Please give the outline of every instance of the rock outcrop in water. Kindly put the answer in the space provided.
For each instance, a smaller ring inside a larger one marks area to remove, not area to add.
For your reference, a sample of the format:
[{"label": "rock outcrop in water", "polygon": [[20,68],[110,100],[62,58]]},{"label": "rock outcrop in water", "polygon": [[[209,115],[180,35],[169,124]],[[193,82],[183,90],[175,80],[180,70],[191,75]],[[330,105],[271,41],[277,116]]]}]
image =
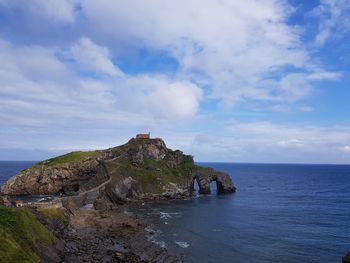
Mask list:
[{"label": "rock outcrop in water", "polygon": [[2,186],[2,192],[9,195],[42,194],[60,194],[69,196],[85,194],[84,198],[94,198],[99,203],[106,200],[117,203],[132,199],[182,198],[192,195],[194,191],[194,180],[197,180],[199,187],[199,193],[204,194],[210,193],[210,183],[215,180],[218,193],[231,193],[236,190],[229,175],[210,168],[201,167],[194,164],[193,157],[182,153],[181,151],[168,149],[162,139],[132,139],[127,143],[120,146],[100,151],[82,152],[74,152],[41,162],[19,173]]},{"label": "rock outcrop in water", "polygon": [[343,263],[350,263],[350,252],[348,252],[344,257],[343,255],[342,262]]}]

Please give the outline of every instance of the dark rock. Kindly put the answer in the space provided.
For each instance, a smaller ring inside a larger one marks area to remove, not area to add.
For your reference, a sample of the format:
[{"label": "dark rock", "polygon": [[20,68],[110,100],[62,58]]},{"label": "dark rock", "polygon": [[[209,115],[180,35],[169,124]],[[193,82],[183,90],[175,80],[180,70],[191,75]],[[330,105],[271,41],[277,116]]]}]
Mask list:
[{"label": "dark rock", "polygon": [[61,261],[64,256],[64,244],[61,240],[57,240],[54,246],[50,246],[44,253],[45,254],[41,255],[41,263],[57,263],[61,262]]},{"label": "dark rock", "polygon": [[342,262],[343,263],[350,263],[350,252],[348,253],[344,256],[343,255]]},{"label": "dark rock", "polygon": [[62,205],[71,213],[73,213],[77,210],[85,205],[86,198],[87,194],[85,193],[75,196],[68,197],[62,198]]},{"label": "dark rock", "polygon": [[44,194],[42,195],[54,194],[75,195],[82,191],[90,189],[108,180],[108,178],[102,162],[101,162],[95,157],[88,157],[81,160],[68,163],[51,166],[45,165],[44,162],[35,165],[19,173],[15,176],[9,179],[1,188],[4,193],[10,195],[37,195]]}]

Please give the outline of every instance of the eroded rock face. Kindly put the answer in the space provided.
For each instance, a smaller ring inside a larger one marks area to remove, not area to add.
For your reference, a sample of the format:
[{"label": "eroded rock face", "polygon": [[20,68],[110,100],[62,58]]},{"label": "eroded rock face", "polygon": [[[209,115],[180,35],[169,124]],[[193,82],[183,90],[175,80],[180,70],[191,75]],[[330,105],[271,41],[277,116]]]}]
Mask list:
[{"label": "eroded rock face", "polygon": [[[106,199],[112,203],[121,203],[131,199],[183,198],[192,195],[194,180],[198,181],[201,195],[210,193],[210,183],[216,181],[218,193],[230,193],[236,191],[231,179],[228,174],[195,165],[192,156],[183,154],[180,150],[169,150],[161,139],[131,139],[127,144],[97,152],[92,152],[93,156],[85,156],[90,153],[78,152],[84,157],[70,161],[69,158],[75,154],[64,155],[64,164],[61,156],[35,165],[21,172],[9,180],[2,188],[3,192],[10,195],[37,194],[55,194],[60,193],[67,196],[75,195],[80,196],[87,192],[87,201],[92,198],[97,199],[96,206],[103,207],[103,203]],[[103,188],[95,190],[102,184]]]},{"label": "eroded rock face", "polygon": [[127,151],[127,152],[131,159],[133,164],[137,166],[141,166],[144,164],[144,160],[147,159],[151,159],[156,161],[160,161],[164,159],[166,156],[168,152],[168,150],[163,140],[157,139],[133,139],[128,143],[133,144],[137,144],[133,146],[135,147],[130,147]]},{"label": "eroded rock face", "polygon": [[140,196],[143,195],[142,191],[139,186],[137,180],[130,176],[126,176],[112,184],[112,183],[107,186],[102,194],[106,195],[113,203],[122,203],[127,200],[135,198]]},{"label": "eroded rock face", "polygon": [[97,158],[87,158],[80,161],[51,167],[48,167],[44,165],[36,165],[21,172],[7,181],[1,188],[3,193],[10,195],[24,195],[28,194],[33,195],[43,195],[56,194],[73,195],[81,191],[87,190],[102,183],[108,179],[104,166]]}]

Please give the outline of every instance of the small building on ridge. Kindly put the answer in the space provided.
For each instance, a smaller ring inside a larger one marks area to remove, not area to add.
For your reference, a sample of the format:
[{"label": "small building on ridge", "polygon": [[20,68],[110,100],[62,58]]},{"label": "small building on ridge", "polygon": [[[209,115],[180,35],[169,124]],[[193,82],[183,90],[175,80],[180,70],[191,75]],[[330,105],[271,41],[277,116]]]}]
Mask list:
[{"label": "small building on ridge", "polygon": [[150,133],[146,133],[148,134],[138,134],[136,135],[136,139],[150,139]]}]

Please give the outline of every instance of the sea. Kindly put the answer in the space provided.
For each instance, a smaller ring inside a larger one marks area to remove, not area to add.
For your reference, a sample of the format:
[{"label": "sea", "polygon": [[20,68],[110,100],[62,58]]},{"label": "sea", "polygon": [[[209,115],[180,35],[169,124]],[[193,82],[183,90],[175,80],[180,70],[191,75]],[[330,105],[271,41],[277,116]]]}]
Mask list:
[{"label": "sea", "polygon": [[[238,263],[255,262],[260,263],[275,262],[281,263],[322,262],[326,263],[341,262],[341,258],[350,250],[350,165],[275,164],[217,163],[200,163],[200,165],[210,167],[229,173],[237,189],[236,193],[228,195],[217,195],[215,183],[211,184],[212,190],[212,195],[201,195],[181,201],[166,201],[141,204],[124,208],[127,213],[139,215],[151,224],[147,229],[149,239],[173,253],[180,255],[185,262],[216,263],[227,262]],[[33,164],[33,162],[8,162],[2,161],[0,165],[0,185],[19,171]]]}]

